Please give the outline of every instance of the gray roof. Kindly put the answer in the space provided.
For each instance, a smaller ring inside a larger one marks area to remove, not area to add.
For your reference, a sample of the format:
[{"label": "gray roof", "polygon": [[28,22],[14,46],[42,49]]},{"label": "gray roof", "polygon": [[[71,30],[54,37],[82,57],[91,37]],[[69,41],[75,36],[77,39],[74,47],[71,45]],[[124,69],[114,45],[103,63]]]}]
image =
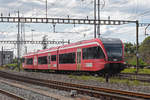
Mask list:
[{"label": "gray roof", "polygon": [[117,38],[101,38],[101,42],[102,41],[104,45],[107,44],[122,44],[121,40]]}]

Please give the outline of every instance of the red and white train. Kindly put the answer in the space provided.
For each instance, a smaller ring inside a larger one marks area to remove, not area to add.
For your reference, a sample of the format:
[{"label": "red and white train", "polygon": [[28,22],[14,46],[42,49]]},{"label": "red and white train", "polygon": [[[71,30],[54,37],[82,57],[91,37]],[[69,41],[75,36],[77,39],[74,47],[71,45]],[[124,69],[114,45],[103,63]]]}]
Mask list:
[{"label": "red and white train", "polygon": [[70,72],[74,71],[89,72],[91,73],[92,72],[99,74],[103,74],[110,73],[110,74],[119,73],[124,67],[124,59],[123,61],[124,55],[124,47],[122,42],[120,39],[106,38],[101,38],[103,39],[95,38],[97,39],[86,40],[75,43],[73,43],[66,45],[55,47],[48,49],[42,50],[24,55],[23,58],[24,59],[22,63],[23,67],[23,69],[28,70],[51,70],[59,72]]}]

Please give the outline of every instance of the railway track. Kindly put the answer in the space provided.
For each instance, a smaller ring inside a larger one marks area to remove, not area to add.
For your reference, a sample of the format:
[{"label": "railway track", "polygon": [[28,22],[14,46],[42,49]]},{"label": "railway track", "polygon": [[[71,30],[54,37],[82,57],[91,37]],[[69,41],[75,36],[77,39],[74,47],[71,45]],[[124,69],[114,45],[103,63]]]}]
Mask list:
[{"label": "railway track", "polygon": [[9,92],[4,90],[0,89],[0,93],[5,95],[16,100],[28,100],[24,98],[15,94]]},{"label": "railway track", "polygon": [[149,82],[150,84],[150,74],[142,74],[128,73],[121,73],[117,75],[119,76],[118,77],[121,79],[126,79],[133,80],[137,80],[143,82]]},{"label": "railway track", "polygon": [[132,75],[145,76],[149,76],[150,78],[150,74],[145,74],[139,73],[141,74],[131,73],[122,73],[120,74],[127,75]]},{"label": "railway track", "polygon": [[98,98],[102,98],[102,100],[104,99],[108,100],[106,99],[117,100],[143,100],[141,99],[145,100],[149,100],[150,98],[150,94],[141,93],[137,93],[128,91],[115,90],[113,89],[103,88],[91,86],[87,86],[79,84],[68,83],[56,81],[49,80],[39,79],[28,77],[23,76],[19,75],[16,75],[1,71],[0,72],[0,77],[12,79],[17,81],[26,82],[31,84],[38,85],[51,88],[63,90],[71,92],[69,91],[73,91],[71,90],[77,91],[78,94],[82,94],[87,95]]}]

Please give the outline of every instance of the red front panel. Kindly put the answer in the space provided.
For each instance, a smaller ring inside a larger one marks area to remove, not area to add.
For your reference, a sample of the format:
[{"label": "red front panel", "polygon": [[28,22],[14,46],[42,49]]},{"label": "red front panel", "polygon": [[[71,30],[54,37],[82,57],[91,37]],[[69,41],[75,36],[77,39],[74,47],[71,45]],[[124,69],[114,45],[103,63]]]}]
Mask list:
[{"label": "red front panel", "polygon": [[84,71],[98,71],[104,68],[105,61],[103,60],[105,59],[90,59],[86,60],[82,60],[82,64],[80,65],[82,65],[81,70]]},{"label": "red front panel", "polygon": [[[97,59],[83,59],[83,48],[86,48],[98,46],[101,47],[102,51],[103,49],[103,45],[100,44],[102,43],[98,43],[102,46],[100,46],[96,44],[84,46],[83,45],[82,49],[81,53],[82,51],[81,56],[81,66],[80,70],[83,71],[98,71],[103,69],[106,62],[104,59],[105,58]],[[105,56],[105,53],[104,54]]]}]

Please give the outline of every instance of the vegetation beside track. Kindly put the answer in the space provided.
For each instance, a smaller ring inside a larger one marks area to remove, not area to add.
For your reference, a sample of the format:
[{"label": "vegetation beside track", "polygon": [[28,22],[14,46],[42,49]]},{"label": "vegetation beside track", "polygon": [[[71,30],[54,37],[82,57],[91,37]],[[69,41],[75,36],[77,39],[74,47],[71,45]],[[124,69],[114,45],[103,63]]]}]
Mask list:
[{"label": "vegetation beside track", "polygon": [[[138,81],[139,80],[133,80],[123,79],[119,79],[115,77],[111,77],[109,80],[109,83],[116,84],[122,84],[130,86],[142,86],[140,85],[145,86],[150,86],[150,83]],[[69,77],[74,79],[81,80],[86,80],[84,81],[89,80],[97,81],[102,82],[104,82],[102,83],[106,82],[106,79],[103,77],[88,76],[83,75],[81,76],[73,75],[69,75]]]},{"label": "vegetation beside track", "polygon": [[[0,65],[0,69],[6,69],[18,71],[18,68],[17,63],[11,63],[13,64],[8,64],[1,66]],[[20,70],[23,70],[21,66],[23,65],[20,65]]]},{"label": "vegetation beside track", "polygon": [[81,80],[93,80],[103,82],[105,82],[105,78],[101,77],[89,76],[82,75],[82,76],[73,75],[69,75],[70,78]]},{"label": "vegetation beside track", "polygon": [[[139,68],[138,73],[139,74],[150,74],[150,69],[144,68]],[[128,68],[124,69],[121,73],[135,73],[136,72],[136,68]]]},{"label": "vegetation beside track", "polygon": [[[148,36],[148,37],[144,39],[144,41],[139,44],[139,49],[138,53],[139,57],[139,67],[144,68],[142,67],[149,66],[150,64],[150,59],[149,61],[150,57],[150,43],[149,45],[150,41],[150,36]],[[125,49],[125,54],[124,52],[125,56],[125,60],[128,65],[132,66],[136,66],[136,44],[128,43],[124,43]]]}]

